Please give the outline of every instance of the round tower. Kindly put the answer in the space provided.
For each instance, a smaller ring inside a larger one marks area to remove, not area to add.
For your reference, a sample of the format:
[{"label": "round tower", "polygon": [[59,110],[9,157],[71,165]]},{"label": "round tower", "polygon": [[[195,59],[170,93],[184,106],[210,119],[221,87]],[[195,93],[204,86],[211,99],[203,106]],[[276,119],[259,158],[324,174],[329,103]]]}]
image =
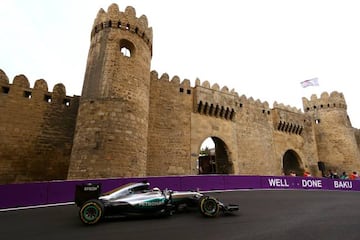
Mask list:
[{"label": "round tower", "polygon": [[347,107],[345,99],[342,93],[334,91],[330,95],[326,92],[322,93],[319,99],[316,95],[312,95],[310,100],[303,98],[303,105],[305,113],[311,116],[313,120],[313,124],[317,147],[319,161],[324,163],[326,170],[336,170],[339,174],[344,171],[349,172],[360,170],[360,154],[355,135],[355,130],[352,126],[347,113]]},{"label": "round tower", "polygon": [[127,7],[124,12],[120,12],[117,4],[112,4],[106,12],[101,8],[94,22],[91,34],[91,43],[88,55],[87,65],[79,108],[73,145],[68,175],[68,179],[141,176],[146,175],[148,125],[149,109],[150,70],[152,52],[152,28],[149,28],[146,16],[137,17],[134,7]]}]

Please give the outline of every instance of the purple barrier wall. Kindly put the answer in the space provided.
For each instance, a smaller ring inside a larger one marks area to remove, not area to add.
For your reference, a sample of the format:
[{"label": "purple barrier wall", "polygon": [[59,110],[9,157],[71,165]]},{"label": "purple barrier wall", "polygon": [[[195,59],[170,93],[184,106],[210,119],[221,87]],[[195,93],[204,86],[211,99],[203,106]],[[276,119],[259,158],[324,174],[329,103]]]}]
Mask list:
[{"label": "purple barrier wall", "polygon": [[189,176],[180,178],[181,188],[180,190],[197,190],[201,191],[214,190],[223,190],[225,189],[224,180],[224,176],[220,175],[209,175],[204,178],[204,176],[200,175],[196,176]]},{"label": "purple barrier wall", "polygon": [[201,191],[218,190],[243,189],[306,189],[329,190],[354,191],[360,191],[360,181],[356,180],[345,180],[321,178],[310,178],[282,176],[249,176],[227,175],[200,175],[196,176],[181,176],[153,177],[106,179],[79,180],[65,181],[57,181],[34,183],[0,185],[0,209],[19,207],[71,202],[74,201],[74,194],[76,185],[90,182],[95,183],[101,183],[103,193],[119,186],[131,182],[137,182],[145,180],[149,181],[151,185],[164,189],[166,188],[174,190],[197,190]]},{"label": "purple barrier wall", "polygon": [[40,183],[20,184],[0,185],[0,209],[5,208],[23,206],[29,206],[36,205],[47,204],[47,189],[48,183]]},{"label": "purple barrier wall", "polygon": [[261,181],[261,177],[257,176],[244,176],[232,175],[228,175],[230,176],[225,176],[224,179],[225,189],[260,189],[262,188]]}]

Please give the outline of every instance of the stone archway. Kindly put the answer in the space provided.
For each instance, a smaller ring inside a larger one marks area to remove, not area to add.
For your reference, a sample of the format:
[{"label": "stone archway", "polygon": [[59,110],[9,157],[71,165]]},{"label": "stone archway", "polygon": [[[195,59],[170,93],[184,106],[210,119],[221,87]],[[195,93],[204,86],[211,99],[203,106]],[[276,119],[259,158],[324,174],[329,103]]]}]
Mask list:
[{"label": "stone archway", "polygon": [[213,136],[209,137],[211,138],[214,144],[213,148],[209,149],[207,155],[200,155],[198,160],[199,168],[199,174],[234,174],[233,165],[229,158],[228,149],[224,141],[221,139],[217,137]]},{"label": "stone archway", "polygon": [[297,176],[303,176],[304,172],[304,170],[302,166],[300,158],[296,152],[292,150],[287,150],[289,151],[286,151],[283,157],[283,171],[285,175],[290,175],[290,172],[293,171],[295,172]]}]

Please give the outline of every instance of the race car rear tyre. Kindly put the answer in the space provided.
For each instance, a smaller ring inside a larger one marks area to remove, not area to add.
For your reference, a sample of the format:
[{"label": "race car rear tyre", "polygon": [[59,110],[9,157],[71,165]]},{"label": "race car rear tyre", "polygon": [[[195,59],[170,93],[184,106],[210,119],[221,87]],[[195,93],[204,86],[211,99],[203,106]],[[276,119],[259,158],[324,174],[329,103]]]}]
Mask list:
[{"label": "race car rear tyre", "polygon": [[92,199],[85,202],[81,207],[79,211],[79,215],[80,219],[84,224],[88,225],[92,225],[97,223],[102,219],[104,212],[104,206],[102,202],[96,199]]},{"label": "race car rear tyre", "polygon": [[218,200],[212,197],[208,196],[201,198],[199,205],[200,204],[199,209],[200,207],[200,211],[204,216],[209,217],[215,217],[218,215],[220,208],[218,201]]}]

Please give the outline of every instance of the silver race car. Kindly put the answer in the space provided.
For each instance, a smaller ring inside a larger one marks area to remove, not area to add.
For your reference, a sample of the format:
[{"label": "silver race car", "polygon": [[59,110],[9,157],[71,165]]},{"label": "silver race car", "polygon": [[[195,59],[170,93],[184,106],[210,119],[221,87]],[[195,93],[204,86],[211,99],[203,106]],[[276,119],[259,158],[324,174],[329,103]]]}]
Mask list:
[{"label": "silver race car", "polygon": [[101,185],[89,183],[76,186],[75,197],[75,202],[79,209],[79,216],[81,221],[85,224],[89,225],[96,224],[104,218],[139,216],[149,215],[154,216],[169,216],[178,211],[198,209],[205,217],[214,217],[218,216],[220,212],[228,213],[239,210],[238,205],[231,204],[227,205],[224,204],[214,197],[205,195],[197,191],[174,191],[166,189],[161,191],[159,188],[150,188],[150,183],[146,181],[135,183],[130,183],[121,186],[108,192],[101,194]]}]

